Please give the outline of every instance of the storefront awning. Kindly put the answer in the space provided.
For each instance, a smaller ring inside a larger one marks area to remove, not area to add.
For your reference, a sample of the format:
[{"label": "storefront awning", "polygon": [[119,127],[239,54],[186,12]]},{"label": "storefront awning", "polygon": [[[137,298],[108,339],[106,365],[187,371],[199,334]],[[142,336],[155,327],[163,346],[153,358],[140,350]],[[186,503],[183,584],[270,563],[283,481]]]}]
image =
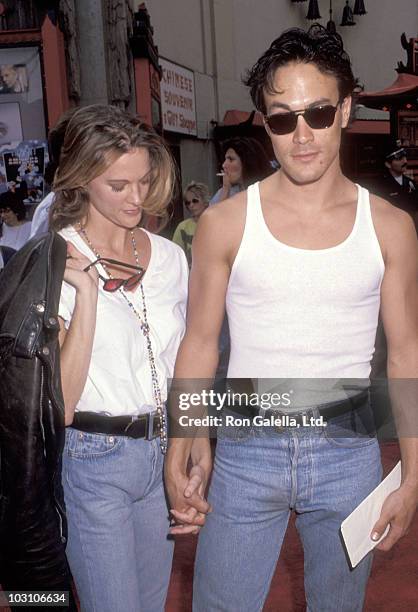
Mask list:
[{"label": "storefront awning", "polygon": [[233,109],[231,110],[227,110],[224,117],[222,125],[227,126],[231,126],[249,122],[250,124],[262,127],[263,126],[263,122],[261,113],[254,111],[251,112]]},{"label": "storefront awning", "polygon": [[354,120],[351,124],[345,131],[346,133],[351,134],[370,134],[390,135],[390,121],[386,120]]}]

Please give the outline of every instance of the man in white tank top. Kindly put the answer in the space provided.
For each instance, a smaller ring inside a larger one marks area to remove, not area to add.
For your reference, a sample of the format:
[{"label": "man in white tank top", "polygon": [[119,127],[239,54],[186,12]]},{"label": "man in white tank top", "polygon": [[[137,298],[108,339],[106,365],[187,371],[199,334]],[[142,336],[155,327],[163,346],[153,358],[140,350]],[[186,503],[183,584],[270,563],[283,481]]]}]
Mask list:
[{"label": "man in white tank top", "polygon": [[[216,371],[219,333],[226,305],[231,331],[231,358],[228,377],[253,379],[256,392],[269,379],[281,380],[279,387],[288,396],[278,409],[282,424],[220,428],[208,504],[203,496],[210,469],[210,450],[207,438],[172,438],[166,462],[166,484],[176,522],[173,533],[197,532],[201,526],[195,569],[194,612],[262,610],[292,510],[296,511],[296,525],[304,545],[306,606],[310,612],[360,612],[371,564],[370,554],[352,571],[346,559],[339,532],[341,523],[381,480],[379,443],[370,434],[370,410],[366,392],[380,307],[388,345],[388,376],[394,379],[417,379],[417,242],[413,224],[407,214],[351,182],[342,173],[339,160],[341,130],[348,125],[355,81],[340,36],[315,25],[307,32],[295,29],[282,33],[255,65],[246,79],[256,108],[261,112],[281,170],[229,200],[208,209],[202,216],[194,241],[187,330],[178,354],[175,373],[176,379],[211,379]],[[418,458],[417,427],[410,423],[411,409],[415,411],[417,394],[414,388],[394,406],[408,423],[410,437],[401,437],[402,486],[388,497],[369,537],[376,541],[391,524],[378,549],[387,551],[405,533],[414,515],[418,498]],[[246,407],[247,415],[267,415],[259,405]],[[186,472],[190,456],[194,467]],[[288,401],[295,388],[296,400]]]}]

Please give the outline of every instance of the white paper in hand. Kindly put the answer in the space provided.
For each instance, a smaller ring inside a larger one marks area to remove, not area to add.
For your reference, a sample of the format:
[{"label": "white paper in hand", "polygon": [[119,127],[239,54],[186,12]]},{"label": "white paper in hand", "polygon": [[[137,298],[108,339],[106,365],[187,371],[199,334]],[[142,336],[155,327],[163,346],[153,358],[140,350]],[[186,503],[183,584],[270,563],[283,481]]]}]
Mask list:
[{"label": "white paper in hand", "polygon": [[350,561],[353,568],[363,559],[365,555],[377,545],[384,538],[390,528],[388,526],[381,538],[377,541],[373,541],[370,536],[373,527],[379,518],[383,504],[388,495],[399,487],[401,483],[401,463],[400,460],[388,475],[357,507],[341,524],[341,531]]}]

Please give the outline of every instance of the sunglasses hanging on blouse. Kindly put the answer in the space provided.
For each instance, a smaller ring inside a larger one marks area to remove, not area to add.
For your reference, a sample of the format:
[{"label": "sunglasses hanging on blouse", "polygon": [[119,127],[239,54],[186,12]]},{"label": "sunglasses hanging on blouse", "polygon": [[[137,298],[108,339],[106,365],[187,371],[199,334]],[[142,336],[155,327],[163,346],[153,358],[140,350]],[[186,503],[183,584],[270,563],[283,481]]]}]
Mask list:
[{"label": "sunglasses hanging on blouse", "polygon": [[94,266],[99,263],[110,264],[119,267],[129,268],[137,271],[136,273],[126,279],[111,277],[109,273],[109,278],[104,277],[98,273],[99,278],[103,283],[103,290],[109,292],[114,292],[122,288],[127,291],[132,291],[136,289],[145,274],[145,269],[139,266],[129,264],[108,258],[100,257],[88,265],[83,271],[87,272]]}]

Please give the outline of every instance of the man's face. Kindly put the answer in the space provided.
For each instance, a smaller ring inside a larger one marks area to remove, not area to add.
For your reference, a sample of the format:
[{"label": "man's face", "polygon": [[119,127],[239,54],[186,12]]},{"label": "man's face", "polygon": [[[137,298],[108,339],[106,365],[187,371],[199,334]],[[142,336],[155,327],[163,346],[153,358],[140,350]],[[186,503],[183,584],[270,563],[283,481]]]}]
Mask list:
[{"label": "man's face", "polygon": [[405,154],[401,158],[397,159],[393,158],[387,161],[386,165],[391,172],[393,174],[396,176],[400,176],[405,173],[405,172],[407,168],[407,159]]},{"label": "man's face", "polygon": [[[341,128],[348,124],[352,98],[346,98],[337,109],[333,123],[330,127],[322,129],[314,129],[310,127],[303,116],[298,116],[295,129],[290,133],[282,135],[274,134],[266,124],[266,129],[271,139],[276,158],[280,162],[282,171],[296,184],[307,184],[317,182],[332,165],[339,164],[339,152],[341,136]],[[274,78],[274,89],[277,93],[264,93],[267,115],[297,111],[328,105],[337,106],[339,99],[338,82],[334,76],[325,74],[319,71],[315,64],[309,63],[292,62],[277,69]]]},{"label": "man's face", "polygon": [[16,225],[18,220],[16,214],[9,208],[4,208],[0,210],[0,216],[3,222],[10,226]]}]

